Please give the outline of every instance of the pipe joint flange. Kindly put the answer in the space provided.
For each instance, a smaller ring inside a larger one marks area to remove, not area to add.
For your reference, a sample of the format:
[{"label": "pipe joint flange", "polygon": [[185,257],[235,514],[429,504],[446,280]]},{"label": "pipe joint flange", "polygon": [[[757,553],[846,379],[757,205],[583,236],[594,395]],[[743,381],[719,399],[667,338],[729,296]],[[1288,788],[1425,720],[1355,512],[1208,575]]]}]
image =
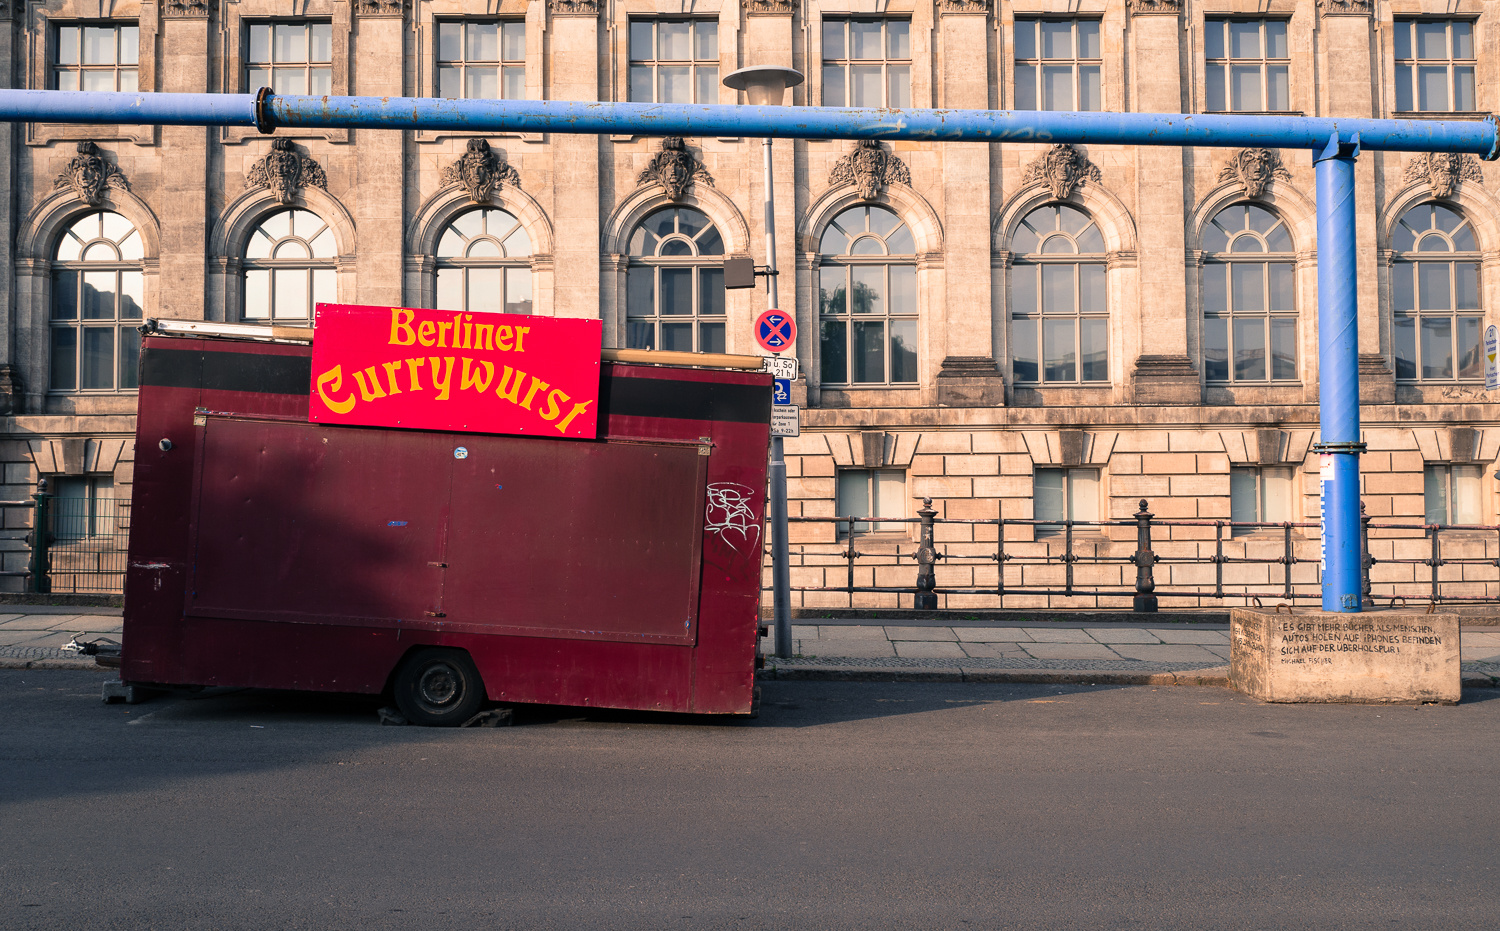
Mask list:
[{"label": "pipe joint flange", "polygon": [[1367,443],[1358,441],[1350,442],[1316,443],[1311,446],[1312,451],[1321,454],[1350,454],[1359,455],[1367,451]]},{"label": "pipe joint flange", "polygon": [[270,108],[270,101],[273,95],[271,87],[263,87],[257,92],[254,105],[254,113],[256,128],[262,134],[273,134],[276,127],[271,117]]}]

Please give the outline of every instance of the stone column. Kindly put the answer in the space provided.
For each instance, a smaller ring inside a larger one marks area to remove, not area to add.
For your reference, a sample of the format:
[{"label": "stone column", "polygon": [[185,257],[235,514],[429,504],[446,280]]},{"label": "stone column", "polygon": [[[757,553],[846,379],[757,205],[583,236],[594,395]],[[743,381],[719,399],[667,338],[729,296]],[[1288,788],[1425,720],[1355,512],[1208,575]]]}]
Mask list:
[{"label": "stone column", "polygon": [[[356,161],[357,186],[352,206],[357,232],[355,299],[358,304],[404,305],[402,273],[404,249],[403,166],[405,131],[357,129],[352,131]],[[403,92],[403,53],[406,34],[402,3],[365,0],[353,4],[353,46],[359,51],[350,64],[350,94],[358,96],[401,96]]]},{"label": "stone column", "polygon": [[[988,143],[950,142],[942,143],[944,256],[946,291],[943,340],[928,334],[927,345],[942,348],[944,355],[935,381],[939,406],[996,407],[1005,405],[1003,377],[992,354],[994,311],[991,288],[991,199],[990,155]],[[941,0],[939,26],[941,49],[941,108],[986,109],[990,108],[988,3],[977,0]]]},{"label": "stone column", "polygon": [[[554,316],[593,318],[600,317],[600,217],[613,207],[601,202],[600,165],[604,155],[600,136],[556,133],[549,135],[553,177],[551,214],[555,231],[555,280],[560,283],[553,295]],[[600,68],[599,0],[549,0],[550,84],[547,99],[599,101]]]},{"label": "stone column", "polygon": [[[6,260],[0,262],[0,329],[4,336],[0,341],[0,415],[20,413],[24,404],[17,362],[15,331],[13,260],[15,256],[15,232],[17,228],[18,169],[16,163],[16,142],[22,125],[8,122],[0,131],[0,182],[5,193],[0,198],[0,226],[8,246],[5,252]],[[0,86],[15,87],[13,77],[19,73],[22,64],[17,59],[21,48],[13,18],[16,14],[17,3],[10,2],[3,5],[3,11],[0,15],[0,77]]]},{"label": "stone column", "polygon": [[[209,139],[213,130],[200,126],[162,126],[160,152],[163,165],[160,202],[152,205],[162,220],[158,312],[162,318],[206,320],[207,263]],[[208,5],[179,0],[161,3],[159,31],[161,53],[160,91],[170,93],[211,93],[209,68],[211,32]],[[142,58],[151,52],[142,48]]]},{"label": "stone column", "polygon": [[[1356,160],[1355,175],[1360,400],[1364,403],[1393,403],[1395,399],[1394,373],[1382,351],[1379,282],[1381,263],[1377,254],[1375,159],[1384,157],[1388,173],[1400,166],[1400,155],[1367,153]],[[1379,117],[1370,77],[1376,68],[1370,3],[1324,4],[1319,21],[1321,68],[1320,82],[1324,95],[1320,112],[1333,117]]]},{"label": "stone column", "polygon": [[[1188,353],[1189,314],[1197,314],[1196,301],[1190,306],[1186,291],[1184,214],[1184,151],[1177,147],[1142,146],[1135,149],[1137,183],[1139,336],[1136,344],[1142,348],[1133,368],[1134,399],[1137,404],[1197,404],[1202,396],[1198,373]],[[1173,113],[1189,109],[1181,72],[1180,0],[1131,0],[1130,37],[1135,78],[1130,111]]]}]

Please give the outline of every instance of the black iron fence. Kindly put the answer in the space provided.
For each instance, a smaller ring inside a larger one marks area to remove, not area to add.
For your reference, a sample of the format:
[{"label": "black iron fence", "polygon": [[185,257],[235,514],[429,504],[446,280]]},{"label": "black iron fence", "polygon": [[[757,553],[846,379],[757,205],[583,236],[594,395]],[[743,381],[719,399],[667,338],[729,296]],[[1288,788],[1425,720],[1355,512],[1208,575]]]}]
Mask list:
[{"label": "black iron fence", "polygon": [[[1266,523],[1156,518],[1145,499],[1128,519],[1085,521],[1002,518],[942,518],[926,499],[916,518],[790,517],[792,589],[795,607],[880,607],[947,608],[1112,607],[1152,613],[1168,598],[1177,607],[1258,605],[1269,602],[1294,603],[1321,600],[1321,524],[1316,521]],[[1375,520],[1362,518],[1362,587],[1367,605],[1418,603],[1500,603],[1500,526],[1428,524],[1397,520]],[[868,532],[878,525],[903,528],[895,533]]]},{"label": "black iron fence", "polygon": [[42,478],[30,500],[0,501],[4,516],[0,537],[0,577],[21,578],[19,590],[32,593],[122,594],[128,549],[130,500],[96,496],[62,497],[48,493],[48,481]]}]

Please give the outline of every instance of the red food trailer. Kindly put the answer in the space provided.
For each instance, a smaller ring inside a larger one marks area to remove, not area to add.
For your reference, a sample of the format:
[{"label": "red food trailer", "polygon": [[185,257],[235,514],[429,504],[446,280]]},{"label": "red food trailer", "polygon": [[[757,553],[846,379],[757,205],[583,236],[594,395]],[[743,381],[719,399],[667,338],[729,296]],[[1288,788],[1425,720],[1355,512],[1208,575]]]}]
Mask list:
[{"label": "red food trailer", "polygon": [[168,332],[158,322],[143,339],[121,680],[144,686],[231,686],[393,695],[408,719],[448,726],[469,720],[485,701],[748,715],[754,694],[771,379],[758,371],[600,363],[596,434],[586,440],[309,422],[312,346],[281,329],[255,339]]}]

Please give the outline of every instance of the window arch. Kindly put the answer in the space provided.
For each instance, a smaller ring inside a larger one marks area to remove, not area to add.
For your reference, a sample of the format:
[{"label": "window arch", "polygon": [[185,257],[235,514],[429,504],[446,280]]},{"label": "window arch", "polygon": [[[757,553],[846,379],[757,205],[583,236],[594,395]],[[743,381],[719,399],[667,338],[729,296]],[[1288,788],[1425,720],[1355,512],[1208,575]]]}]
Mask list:
[{"label": "window arch", "polygon": [[241,318],[243,322],[313,325],[315,303],[336,301],[335,263],[337,248],[333,230],[316,214],[300,209],[287,209],[270,214],[253,230],[246,244],[242,265],[243,300],[241,306]]},{"label": "window arch", "polygon": [[1012,237],[1013,262],[1010,294],[1013,380],[1018,384],[1074,384],[1108,382],[1108,313],[1105,243],[1098,226],[1085,211],[1066,204],[1049,204],[1030,211],[1021,221]]},{"label": "window arch", "polygon": [[1292,238],[1283,220],[1266,208],[1251,204],[1235,204],[1218,212],[1204,228],[1202,243],[1205,259],[1202,271],[1203,341],[1205,381],[1223,383],[1295,382],[1298,377],[1298,319],[1294,277],[1296,260]]},{"label": "window arch", "polygon": [[517,314],[531,314],[533,307],[531,260],[533,252],[531,237],[515,216],[503,209],[483,207],[461,213],[451,221],[439,239],[436,254],[436,305],[438,309],[467,312],[503,312]]},{"label": "window arch", "polygon": [[142,318],[144,301],[143,242],[140,233],[128,219],[112,211],[97,211],[78,218],[64,230],[55,249],[52,276],[50,353],[51,362],[50,389],[57,392],[136,390],[140,345],[139,322]]},{"label": "window arch", "polygon": [[628,348],[710,352],[725,352],[725,300],[722,265],[723,239],[711,220],[699,210],[686,207],[668,207],[651,213],[633,231],[628,246],[626,313],[626,344]]},{"label": "window arch", "polygon": [[911,230],[891,209],[876,205],[859,205],[842,211],[825,227],[820,240],[819,294],[821,379],[824,385],[897,385],[917,383],[918,312],[915,243]]},{"label": "window arch", "polygon": [[1391,237],[1395,257],[1392,267],[1393,333],[1397,379],[1414,381],[1481,380],[1484,374],[1481,336],[1482,318],[1479,284],[1480,257],[1478,242],[1468,221],[1455,208],[1428,202],[1408,209],[1396,224]]}]

